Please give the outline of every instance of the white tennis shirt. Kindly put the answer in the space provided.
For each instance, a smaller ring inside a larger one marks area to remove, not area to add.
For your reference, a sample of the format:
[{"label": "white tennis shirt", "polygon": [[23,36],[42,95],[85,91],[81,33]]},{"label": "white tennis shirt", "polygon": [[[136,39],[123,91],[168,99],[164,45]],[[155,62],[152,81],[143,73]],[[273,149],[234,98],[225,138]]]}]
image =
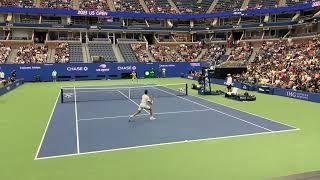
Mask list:
[{"label": "white tennis shirt", "polygon": [[142,94],[141,104],[145,105],[149,104],[147,103],[151,101],[149,96],[145,94],[143,96]]}]

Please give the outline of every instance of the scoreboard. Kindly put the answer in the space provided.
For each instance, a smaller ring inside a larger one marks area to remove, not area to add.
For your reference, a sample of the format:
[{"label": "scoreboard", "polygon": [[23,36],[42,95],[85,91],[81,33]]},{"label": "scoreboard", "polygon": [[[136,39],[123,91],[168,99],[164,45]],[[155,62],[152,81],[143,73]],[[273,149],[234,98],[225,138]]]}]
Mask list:
[{"label": "scoreboard", "polygon": [[155,78],[156,77],[156,73],[154,69],[150,70],[146,70],[144,73],[144,77],[147,78]]}]

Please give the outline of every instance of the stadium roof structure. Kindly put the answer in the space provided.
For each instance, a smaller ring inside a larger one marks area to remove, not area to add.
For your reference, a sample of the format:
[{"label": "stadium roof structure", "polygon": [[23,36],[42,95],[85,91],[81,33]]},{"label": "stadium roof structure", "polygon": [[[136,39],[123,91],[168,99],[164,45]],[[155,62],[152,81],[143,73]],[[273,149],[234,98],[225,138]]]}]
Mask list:
[{"label": "stadium roof structure", "polygon": [[223,12],[200,14],[179,14],[157,13],[153,13],[131,12],[123,12],[101,11],[97,11],[75,10],[57,9],[39,8],[30,8],[8,7],[0,7],[0,13],[10,12],[13,13],[20,13],[43,14],[61,15],[78,16],[96,16],[94,17],[100,16],[120,18],[120,17],[125,18],[135,18],[158,19],[206,19],[223,17],[238,16],[243,16],[264,14],[279,13],[286,12],[290,12],[310,9],[315,8],[320,6],[320,1],[315,1],[315,2],[299,5],[279,7],[269,8],[265,8],[245,10],[236,10],[228,12]]}]

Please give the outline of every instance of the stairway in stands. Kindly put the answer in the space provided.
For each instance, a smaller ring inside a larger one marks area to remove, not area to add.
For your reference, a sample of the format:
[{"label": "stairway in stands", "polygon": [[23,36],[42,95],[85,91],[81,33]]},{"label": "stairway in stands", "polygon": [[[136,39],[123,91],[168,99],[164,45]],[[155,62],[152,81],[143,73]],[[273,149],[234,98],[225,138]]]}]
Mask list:
[{"label": "stairway in stands", "polygon": [[118,44],[119,48],[121,52],[125,62],[130,63],[135,63],[139,62],[138,59],[135,54],[130,44]]}]

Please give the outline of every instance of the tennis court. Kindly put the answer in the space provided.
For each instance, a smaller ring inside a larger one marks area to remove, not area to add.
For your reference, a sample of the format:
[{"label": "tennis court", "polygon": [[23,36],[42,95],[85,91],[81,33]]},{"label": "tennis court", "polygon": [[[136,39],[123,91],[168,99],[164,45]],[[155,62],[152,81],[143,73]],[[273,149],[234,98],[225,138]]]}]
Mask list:
[{"label": "tennis court", "polygon": [[[207,101],[202,98],[192,96],[188,96],[188,89],[185,84],[172,84],[170,85],[132,85],[77,87],[70,87],[62,88],[62,91],[58,93],[56,102],[36,155],[36,159],[42,159],[67,156],[111,151],[146,147],[160,145],[198,141],[213,139],[237,137],[253,135],[284,132],[298,130],[297,128],[272,120],[266,119],[262,117],[237,110],[215,103]],[[136,111],[142,94],[145,89],[148,89],[154,100],[154,106],[156,121],[149,121],[149,115],[145,112],[138,117],[135,122],[128,122],[129,115]]]}]

